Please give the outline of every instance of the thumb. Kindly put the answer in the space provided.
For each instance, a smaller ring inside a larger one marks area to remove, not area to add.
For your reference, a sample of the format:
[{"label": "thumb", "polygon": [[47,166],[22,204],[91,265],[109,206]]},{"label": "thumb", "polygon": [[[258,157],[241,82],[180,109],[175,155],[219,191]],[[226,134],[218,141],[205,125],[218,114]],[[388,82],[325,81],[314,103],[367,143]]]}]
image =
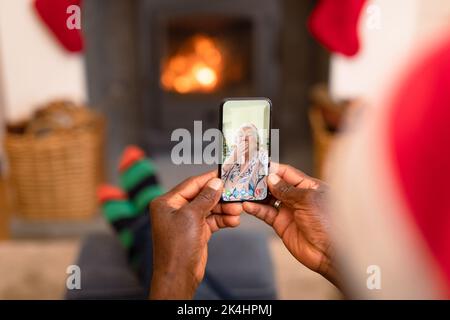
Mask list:
[{"label": "thumb", "polygon": [[304,203],[310,191],[311,190],[298,188],[294,186],[289,184],[282,179],[276,174],[269,174],[268,181],[269,189],[273,196],[289,207],[293,208],[297,208],[303,203]]},{"label": "thumb", "polygon": [[220,198],[223,184],[222,180],[218,178],[214,178],[208,181],[208,182],[191,202],[185,206],[185,210],[194,212],[199,215],[208,216],[211,211],[217,204]]}]

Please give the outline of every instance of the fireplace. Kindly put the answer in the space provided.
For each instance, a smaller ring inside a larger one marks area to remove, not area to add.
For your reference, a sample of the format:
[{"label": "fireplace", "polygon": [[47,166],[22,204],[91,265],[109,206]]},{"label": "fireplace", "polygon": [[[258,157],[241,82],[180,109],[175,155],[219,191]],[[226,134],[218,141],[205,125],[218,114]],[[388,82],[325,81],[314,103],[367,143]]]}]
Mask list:
[{"label": "fireplace", "polygon": [[140,68],[142,83],[142,98],[144,117],[149,124],[146,128],[147,146],[153,150],[166,150],[171,147],[170,135],[175,128],[185,128],[192,130],[194,120],[202,120],[204,130],[218,126],[218,109],[220,101],[225,97],[264,96],[276,100],[279,92],[279,56],[277,52],[279,37],[281,13],[277,0],[217,0],[213,1],[195,0],[178,1],[174,0],[141,0],[139,4],[139,36]]},{"label": "fireplace", "polygon": [[245,94],[250,91],[251,79],[251,62],[252,50],[251,46],[252,32],[252,25],[248,19],[205,15],[190,15],[186,17],[176,17],[168,21],[164,51],[160,58],[160,85],[164,91],[181,95],[199,93],[208,94],[222,92],[232,94]]}]

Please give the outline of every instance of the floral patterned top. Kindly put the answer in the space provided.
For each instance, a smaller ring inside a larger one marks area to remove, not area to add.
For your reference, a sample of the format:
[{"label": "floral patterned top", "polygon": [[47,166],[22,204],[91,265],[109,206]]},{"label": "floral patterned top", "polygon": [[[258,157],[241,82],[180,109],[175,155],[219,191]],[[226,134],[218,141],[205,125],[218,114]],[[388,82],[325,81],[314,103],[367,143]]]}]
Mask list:
[{"label": "floral patterned top", "polygon": [[230,169],[225,172],[222,166],[222,178],[224,182],[224,190],[222,196],[223,200],[228,201],[255,200],[261,200],[266,198],[267,194],[267,185],[266,178],[268,174],[268,161],[269,163],[268,155],[266,150],[261,149],[253,158],[249,160],[249,164],[246,170],[241,173],[241,168],[242,164],[236,163],[233,164]]}]

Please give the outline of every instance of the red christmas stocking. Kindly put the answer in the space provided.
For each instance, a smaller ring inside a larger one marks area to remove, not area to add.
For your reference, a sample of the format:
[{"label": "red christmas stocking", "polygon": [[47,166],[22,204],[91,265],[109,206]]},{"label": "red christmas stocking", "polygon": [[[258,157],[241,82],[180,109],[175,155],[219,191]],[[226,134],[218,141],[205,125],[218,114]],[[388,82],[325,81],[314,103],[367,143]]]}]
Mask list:
[{"label": "red christmas stocking", "polygon": [[332,52],[340,53],[349,56],[355,55],[359,49],[358,31],[357,30],[359,17],[366,0],[319,0],[319,1],[309,18],[308,25],[311,34],[329,50]]},{"label": "red christmas stocking", "polygon": [[83,50],[83,39],[80,28],[69,28],[67,24],[68,19],[71,17],[72,13],[67,11],[68,7],[74,5],[81,6],[81,0],[35,0],[34,5],[39,16],[56,37],[61,44],[70,52],[79,52]]}]

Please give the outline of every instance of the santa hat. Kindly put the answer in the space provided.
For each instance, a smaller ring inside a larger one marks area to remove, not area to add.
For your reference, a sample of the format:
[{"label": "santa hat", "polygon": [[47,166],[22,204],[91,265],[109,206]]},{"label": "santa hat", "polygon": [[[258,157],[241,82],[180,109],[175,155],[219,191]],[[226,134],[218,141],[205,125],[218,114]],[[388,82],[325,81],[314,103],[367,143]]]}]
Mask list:
[{"label": "santa hat", "polygon": [[[333,187],[331,211],[333,227],[333,237],[336,243],[343,281],[351,297],[362,298],[404,299],[427,298],[448,298],[450,285],[450,37],[407,73],[386,104],[373,109],[357,120],[359,127],[349,128],[351,133],[345,134],[337,145],[330,162],[330,181]],[[371,271],[379,270],[380,286],[370,286]]]}]

